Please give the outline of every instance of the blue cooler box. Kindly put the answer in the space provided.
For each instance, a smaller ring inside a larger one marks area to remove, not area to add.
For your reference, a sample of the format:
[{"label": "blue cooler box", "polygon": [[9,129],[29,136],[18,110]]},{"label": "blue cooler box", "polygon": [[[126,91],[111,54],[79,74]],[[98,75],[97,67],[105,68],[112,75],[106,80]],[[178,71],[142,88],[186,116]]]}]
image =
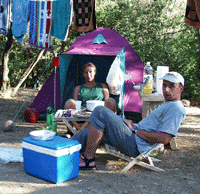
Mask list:
[{"label": "blue cooler box", "polygon": [[35,140],[30,137],[23,138],[22,146],[23,148],[24,168],[25,172],[34,176],[50,181],[54,183],[60,183],[69,180],[78,176],[79,172],[79,153],[81,146],[78,141],[56,136],[51,140],[47,141]]}]

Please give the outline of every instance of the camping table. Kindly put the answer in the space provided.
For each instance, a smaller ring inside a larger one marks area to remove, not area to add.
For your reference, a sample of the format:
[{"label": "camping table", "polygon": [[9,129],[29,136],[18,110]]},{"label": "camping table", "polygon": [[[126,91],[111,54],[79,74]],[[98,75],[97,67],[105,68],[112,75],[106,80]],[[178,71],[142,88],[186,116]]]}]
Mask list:
[{"label": "camping table", "polygon": [[[78,121],[88,121],[90,115],[84,115],[77,113],[72,115],[74,116],[70,117],[63,116],[65,115],[63,113],[67,111],[68,110],[58,110],[55,115],[55,120],[58,121],[63,121],[66,125],[71,131],[74,135],[75,134],[79,131],[83,129],[88,125],[85,123],[81,126],[76,122]],[[74,125],[76,128],[75,130],[72,125],[71,125],[69,121],[72,121]]]},{"label": "camping table", "polygon": [[142,118],[144,118],[149,115],[152,111],[159,107],[164,102],[164,98],[162,94],[156,93],[149,94],[145,94],[141,92],[139,92],[140,99],[143,101],[142,110]]}]

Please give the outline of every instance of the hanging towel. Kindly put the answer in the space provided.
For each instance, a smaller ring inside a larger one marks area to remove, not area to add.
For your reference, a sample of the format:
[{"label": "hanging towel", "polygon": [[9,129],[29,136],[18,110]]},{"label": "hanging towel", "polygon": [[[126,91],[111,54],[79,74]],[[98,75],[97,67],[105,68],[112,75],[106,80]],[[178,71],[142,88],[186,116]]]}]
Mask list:
[{"label": "hanging towel", "polygon": [[185,17],[185,23],[188,25],[192,26],[196,28],[200,28],[200,0],[188,0],[187,3]]},{"label": "hanging towel", "polygon": [[12,32],[14,37],[18,42],[22,44],[22,42],[26,33],[27,33],[28,15],[29,1],[25,0],[13,0],[13,10],[12,8],[13,14],[13,21]]},{"label": "hanging towel", "polygon": [[9,33],[10,25],[10,0],[0,0],[0,34],[6,35],[6,37]]},{"label": "hanging towel", "polygon": [[30,21],[29,40],[29,44],[39,49],[51,49],[52,47],[51,43],[52,39],[50,36],[51,21],[52,9],[52,1],[30,1],[30,7],[29,5],[30,13]]},{"label": "hanging towel", "polygon": [[71,25],[72,21],[73,5],[73,1],[71,0],[55,0],[57,1],[53,1],[52,16],[52,23],[51,28],[50,35],[58,39],[59,40],[65,41],[67,38],[69,30],[69,26]]},{"label": "hanging towel", "polygon": [[96,29],[96,25],[95,8],[95,0],[74,0],[73,6],[74,12],[74,17],[72,30],[80,32],[84,32],[91,31]]}]

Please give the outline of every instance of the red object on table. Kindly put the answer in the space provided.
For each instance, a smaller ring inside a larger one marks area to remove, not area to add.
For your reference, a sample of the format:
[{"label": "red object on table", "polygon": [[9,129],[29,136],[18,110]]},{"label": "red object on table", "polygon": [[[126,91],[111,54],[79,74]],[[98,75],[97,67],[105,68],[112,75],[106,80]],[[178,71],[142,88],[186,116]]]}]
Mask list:
[{"label": "red object on table", "polygon": [[34,108],[26,108],[25,112],[24,113],[24,119],[28,122],[32,123],[36,123],[38,121],[39,117],[39,113],[38,109]]},{"label": "red object on table", "polygon": [[59,67],[59,57],[54,57],[53,60],[53,66],[55,67]]}]

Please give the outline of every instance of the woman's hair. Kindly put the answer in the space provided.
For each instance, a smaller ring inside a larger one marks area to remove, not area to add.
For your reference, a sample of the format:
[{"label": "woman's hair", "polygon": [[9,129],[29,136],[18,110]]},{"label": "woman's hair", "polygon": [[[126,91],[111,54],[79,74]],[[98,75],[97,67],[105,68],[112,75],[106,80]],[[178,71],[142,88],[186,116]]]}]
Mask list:
[{"label": "woman's hair", "polygon": [[84,64],[82,68],[81,73],[83,74],[86,68],[89,67],[93,67],[96,73],[96,70],[97,72],[96,67],[93,63],[89,62],[88,63]]}]

